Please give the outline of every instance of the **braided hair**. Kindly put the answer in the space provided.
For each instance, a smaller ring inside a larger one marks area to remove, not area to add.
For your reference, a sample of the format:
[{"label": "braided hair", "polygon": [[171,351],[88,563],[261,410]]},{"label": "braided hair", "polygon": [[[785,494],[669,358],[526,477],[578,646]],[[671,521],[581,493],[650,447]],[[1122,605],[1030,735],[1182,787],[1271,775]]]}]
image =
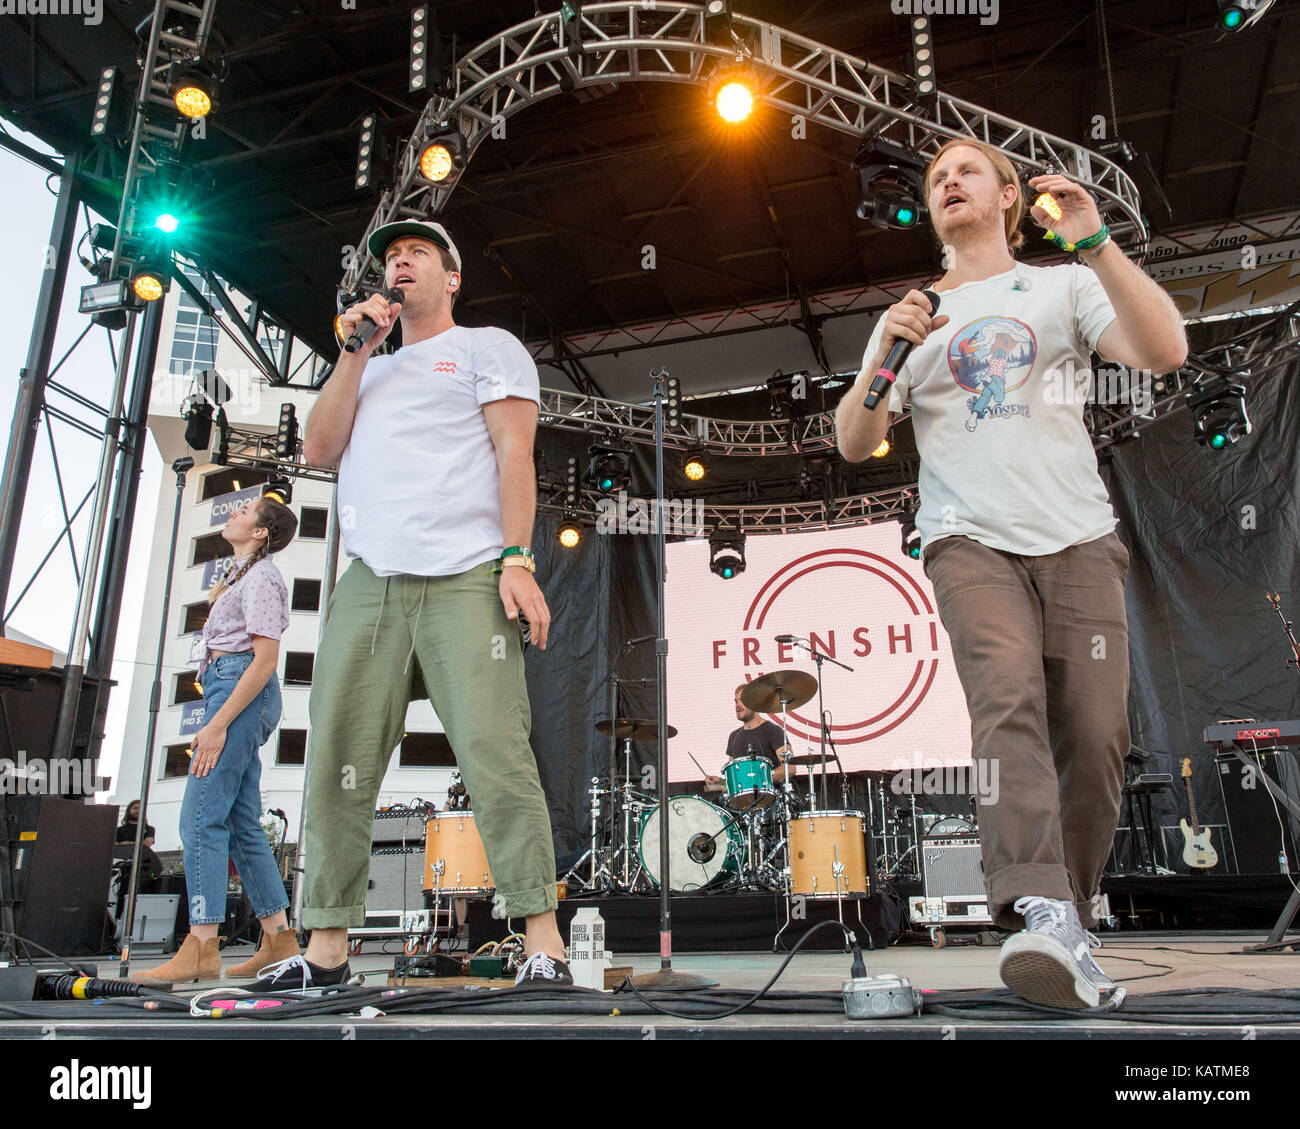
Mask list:
[{"label": "braided hair", "polygon": [[209,597],[209,606],[213,605],[222,593],[239,582],[250,569],[261,560],[286,547],[296,534],[298,520],[291,509],[276,499],[264,496],[249,504],[259,507],[255,514],[259,525],[266,528],[268,534],[245,563],[232,573],[229,568],[214,587]]}]

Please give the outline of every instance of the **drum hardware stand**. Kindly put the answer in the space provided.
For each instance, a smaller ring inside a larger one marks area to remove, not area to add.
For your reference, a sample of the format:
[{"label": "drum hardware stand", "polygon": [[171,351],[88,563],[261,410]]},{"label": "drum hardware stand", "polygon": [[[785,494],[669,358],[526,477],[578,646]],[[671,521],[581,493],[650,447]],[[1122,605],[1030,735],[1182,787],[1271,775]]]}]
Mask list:
[{"label": "drum hardware stand", "polygon": [[714,987],[717,982],[701,976],[676,972],[672,969],[670,860],[667,737],[667,662],[668,644],[665,621],[665,587],[666,583],[664,509],[664,401],[667,388],[668,371],[661,367],[652,372],[655,412],[656,542],[657,626],[655,644],[657,667],[657,774],[656,781],[660,812],[659,835],[661,884],[660,917],[660,948],[661,964],[659,972],[632,977],[630,982],[638,989],[668,989],[681,990]]},{"label": "drum hardware stand", "polygon": [[825,662],[830,662],[849,672],[853,672],[853,668],[820,652],[809,642],[796,641],[794,645],[801,647],[807,651],[817,667],[817,686],[820,728],[821,778],[822,810],[829,809],[826,794],[826,749],[828,730],[826,723],[826,713],[823,707],[823,692],[822,685],[824,676],[822,668]]},{"label": "drum hardware stand", "polygon": [[576,880],[578,872],[584,863],[590,858],[590,871],[589,880],[583,885],[586,892],[595,891],[598,876],[605,875],[608,882],[608,870],[603,861],[598,870],[599,852],[598,844],[599,836],[599,823],[601,811],[599,781],[598,777],[593,777],[589,794],[591,798],[591,838],[590,845],[563,877],[562,881]]}]

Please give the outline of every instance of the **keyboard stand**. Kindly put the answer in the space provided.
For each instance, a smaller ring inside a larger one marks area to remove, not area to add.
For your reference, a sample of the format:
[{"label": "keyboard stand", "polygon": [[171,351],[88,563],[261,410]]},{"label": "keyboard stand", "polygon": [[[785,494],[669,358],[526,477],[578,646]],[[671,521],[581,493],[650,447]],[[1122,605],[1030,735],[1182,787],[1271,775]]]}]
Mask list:
[{"label": "keyboard stand", "polygon": [[[1270,934],[1263,944],[1243,946],[1243,953],[1265,953],[1300,952],[1300,935],[1287,940],[1285,936],[1300,909],[1300,890],[1293,890]],[[1285,791],[1272,781],[1267,772],[1261,771],[1257,765],[1249,759],[1238,745],[1234,744],[1229,747],[1235,755],[1256,774],[1276,801],[1300,820],[1300,808]]]}]

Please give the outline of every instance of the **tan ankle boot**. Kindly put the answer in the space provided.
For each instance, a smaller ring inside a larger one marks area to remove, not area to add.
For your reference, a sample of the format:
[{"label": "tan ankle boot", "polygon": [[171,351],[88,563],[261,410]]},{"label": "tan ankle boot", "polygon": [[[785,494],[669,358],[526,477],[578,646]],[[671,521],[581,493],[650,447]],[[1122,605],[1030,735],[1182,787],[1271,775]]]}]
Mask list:
[{"label": "tan ankle boot", "polygon": [[224,975],[231,979],[256,977],[260,970],[270,965],[300,954],[295,931],[290,928],[273,934],[264,930],[257,953],[247,961],[239,965],[226,969]]},{"label": "tan ankle boot", "polygon": [[219,937],[200,942],[192,933],[185,937],[182,947],[172,959],[157,968],[133,973],[129,979],[133,981],[164,981],[174,984],[219,979],[221,970],[220,944]]}]

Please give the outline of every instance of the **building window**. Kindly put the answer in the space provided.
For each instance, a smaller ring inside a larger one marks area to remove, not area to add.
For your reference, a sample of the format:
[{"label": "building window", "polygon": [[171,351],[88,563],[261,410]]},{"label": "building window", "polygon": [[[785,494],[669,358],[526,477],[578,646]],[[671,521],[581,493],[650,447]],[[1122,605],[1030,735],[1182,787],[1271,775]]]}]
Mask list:
[{"label": "building window", "polygon": [[280,729],[275,762],[278,765],[305,765],[307,731],[299,729]]},{"label": "building window", "polygon": [[327,535],[329,510],[303,506],[300,512],[300,519],[297,536],[301,539],[325,539]]},{"label": "building window", "polygon": [[268,476],[263,472],[249,468],[226,468],[208,474],[203,477],[200,489],[199,501],[204,501],[242,490],[256,485],[260,486],[268,481]]},{"label": "building window", "polygon": [[405,735],[399,747],[399,767],[455,767],[456,761],[450,745],[444,733],[422,732],[410,732]]},{"label": "building window", "polygon": [[206,622],[210,609],[209,603],[206,600],[186,605],[183,610],[184,617],[181,634],[186,635],[201,631]]},{"label": "building window", "polygon": [[196,565],[202,564],[212,560],[223,558],[231,555],[232,549],[229,543],[225,541],[220,532],[216,532],[199,537],[194,540],[194,552],[191,564]]},{"label": "building window", "polygon": [[181,671],[175,676],[172,705],[178,705],[203,699],[203,694],[197,679],[197,670]]},{"label": "building window", "polygon": [[287,686],[311,686],[313,672],[314,654],[309,652],[286,652],[284,683]]},{"label": "building window", "polygon": [[291,599],[291,611],[318,612],[320,608],[320,600],[321,580],[294,578]]},{"label": "building window", "polygon": [[[214,367],[216,358],[217,328],[215,321],[201,310],[189,294],[182,290],[179,295],[170,358],[170,372],[177,375],[192,376],[203,370]],[[212,293],[206,282],[194,268],[178,261],[176,265],[204,296],[211,299]]]},{"label": "building window", "polygon": [[188,743],[166,746],[163,774],[163,779],[178,778],[184,778],[189,774],[190,760]]}]

